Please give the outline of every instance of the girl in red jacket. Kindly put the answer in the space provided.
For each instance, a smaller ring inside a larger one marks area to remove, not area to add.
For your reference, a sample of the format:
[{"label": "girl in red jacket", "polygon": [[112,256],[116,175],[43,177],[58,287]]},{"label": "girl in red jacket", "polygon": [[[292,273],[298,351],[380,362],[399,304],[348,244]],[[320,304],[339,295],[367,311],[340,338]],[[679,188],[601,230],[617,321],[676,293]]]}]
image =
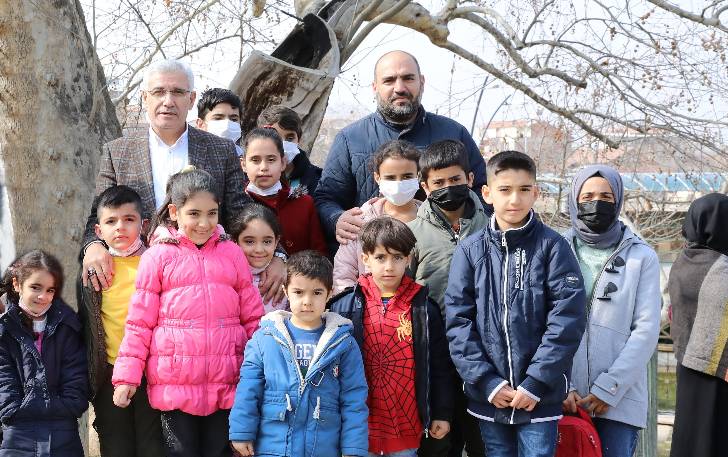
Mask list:
[{"label": "girl in red jacket", "polygon": [[272,210],[277,216],[282,228],[281,244],[289,255],[308,249],[315,250],[326,256],[328,255],[326,245],[314,201],[304,186],[289,187],[281,182],[281,176],[287,165],[282,142],[275,129],[269,128],[255,128],[246,135],[243,168],[249,180],[245,190],[253,200],[263,204]]},{"label": "girl in red jacket", "polygon": [[131,299],[125,332],[113,372],[114,402],[118,407],[127,407],[146,370],[150,406],[162,411],[162,426],[167,456],[230,456],[227,429],[229,411],[232,406],[246,342],[256,329],[264,310],[260,296],[253,284],[249,265],[241,250],[217,225],[220,198],[216,193],[215,181],[209,173],[192,168],[172,176],[167,186],[167,198],[156,217],[155,226],[159,228],[152,246],[142,255],[136,280],[136,291]]}]

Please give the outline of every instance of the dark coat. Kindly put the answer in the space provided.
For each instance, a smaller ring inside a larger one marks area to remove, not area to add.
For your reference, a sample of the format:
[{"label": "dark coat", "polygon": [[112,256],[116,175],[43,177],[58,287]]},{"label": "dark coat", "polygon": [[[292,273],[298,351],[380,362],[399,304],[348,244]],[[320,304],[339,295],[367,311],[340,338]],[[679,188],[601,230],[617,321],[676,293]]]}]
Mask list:
[{"label": "dark coat", "polygon": [[[521,228],[503,231],[495,230],[495,217],[485,229],[460,242],[453,255],[445,298],[446,325],[452,360],[465,383],[464,390],[469,399],[469,410],[478,417],[500,423],[513,424],[527,423],[535,419],[556,419],[562,415],[562,403],[568,392],[572,361],[585,329],[585,312],[586,300],[582,277],[578,263],[567,241],[560,235],[537,220],[532,211],[529,222]],[[507,381],[513,389],[521,387],[540,399],[533,412],[508,408],[498,409],[488,400]]]},{"label": "dark coat", "polygon": [[[454,373],[448,352],[444,331],[444,327],[438,305],[429,298],[427,286],[422,286],[411,302],[412,316],[412,333],[416,373],[415,386],[418,410],[422,422],[428,430],[432,420],[440,420],[451,421],[453,412],[453,397],[452,382]],[[363,309],[366,299],[360,285],[358,283],[355,287],[347,289],[331,299],[329,303],[330,310],[352,321],[353,325],[352,334],[361,348],[363,343]]]},{"label": "dark coat", "polygon": [[322,174],[322,169],[319,167],[311,163],[306,151],[301,150],[301,152],[292,160],[293,169],[290,176],[288,178],[288,184],[292,180],[298,179],[301,185],[305,187],[309,195],[313,196]]},{"label": "dark coat", "polygon": [[471,170],[474,174],[473,189],[480,189],[486,182],[485,162],[477,146],[466,129],[454,120],[421,109],[413,125],[406,128],[389,123],[377,112],[371,114],[341,130],[336,136],[330,150],[314,197],[325,234],[329,241],[335,240],[335,228],[337,220],[343,211],[359,206],[378,194],[378,187],[370,170],[370,160],[377,149],[388,141],[398,139],[409,141],[419,149],[423,149],[436,142],[443,140],[458,140],[464,143],[468,152]]},{"label": "dark coat", "polygon": [[105,334],[101,315],[102,293],[94,290],[91,286],[84,286],[79,276],[77,283],[77,292],[78,314],[82,324],[88,364],[88,375],[90,394],[90,400],[94,399],[96,394],[103,386],[107,378],[108,358],[106,349]]},{"label": "dark coat", "polygon": [[0,421],[2,421],[4,438],[0,452],[1,457],[79,457],[83,455],[77,420],[88,407],[88,391],[86,355],[81,334],[81,324],[74,311],[60,299],[55,299],[47,314],[48,320],[42,343],[42,350],[40,354],[33,341],[32,333],[22,322],[23,317],[17,303],[6,302],[7,312],[0,317]]}]

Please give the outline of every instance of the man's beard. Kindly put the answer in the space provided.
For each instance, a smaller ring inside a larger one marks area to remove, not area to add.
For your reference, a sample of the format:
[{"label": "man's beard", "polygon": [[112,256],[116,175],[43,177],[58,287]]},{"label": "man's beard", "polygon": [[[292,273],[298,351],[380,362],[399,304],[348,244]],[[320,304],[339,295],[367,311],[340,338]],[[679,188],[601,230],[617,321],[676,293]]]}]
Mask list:
[{"label": "man's beard", "polygon": [[402,124],[410,122],[419,109],[420,108],[421,94],[420,92],[413,100],[411,94],[407,95],[411,98],[403,105],[395,105],[392,100],[402,96],[401,95],[393,94],[388,101],[384,101],[379,94],[376,94],[377,108],[380,113],[389,121],[396,124]]}]

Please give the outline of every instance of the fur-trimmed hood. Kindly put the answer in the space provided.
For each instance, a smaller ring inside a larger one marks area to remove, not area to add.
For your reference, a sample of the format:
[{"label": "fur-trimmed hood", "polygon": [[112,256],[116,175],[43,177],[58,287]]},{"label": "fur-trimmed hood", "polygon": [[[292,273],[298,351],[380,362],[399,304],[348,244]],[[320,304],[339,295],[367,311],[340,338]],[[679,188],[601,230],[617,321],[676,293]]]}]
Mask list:
[{"label": "fur-trimmed hood", "polygon": [[[349,333],[353,327],[351,320],[345,318],[334,312],[324,312],[322,316],[324,323],[324,330],[320,338],[310,364],[312,368],[331,343],[335,343],[344,333]],[[286,320],[290,320],[293,314],[292,312],[281,310],[276,310],[265,315],[261,320],[261,331],[266,328],[274,328],[284,339],[290,348],[294,347],[292,339],[285,323]]]}]

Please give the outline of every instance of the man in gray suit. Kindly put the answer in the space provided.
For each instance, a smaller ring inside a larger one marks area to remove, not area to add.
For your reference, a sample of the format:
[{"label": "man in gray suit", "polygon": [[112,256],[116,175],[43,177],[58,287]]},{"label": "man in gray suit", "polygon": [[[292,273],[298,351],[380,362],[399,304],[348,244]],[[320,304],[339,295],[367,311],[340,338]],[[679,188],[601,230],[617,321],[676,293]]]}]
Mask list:
[{"label": "man in gray suit", "polygon": [[[112,141],[104,145],[100,168],[96,181],[96,196],[113,185],[127,185],[139,193],[143,202],[143,218],[150,220],[165,198],[167,181],[171,175],[180,171],[187,165],[193,165],[212,174],[218,185],[217,193],[221,196],[220,222],[225,228],[250,198],[244,193],[243,176],[233,142],[190,126],[186,122],[187,112],[193,107],[196,97],[193,74],[188,65],[176,60],[163,60],[151,64],[145,72],[142,84],[142,101],[148,116],[149,128]],[[91,284],[96,291],[109,288],[113,277],[113,261],[104,244],[95,235],[94,226],[97,222],[96,207],[92,205],[84,235],[83,267],[82,274],[84,285]],[[261,292],[265,299],[282,299],[282,283],[285,277],[285,266],[282,258],[274,258],[267,270],[261,285]],[[277,256],[285,258],[285,254],[276,252]]]}]

